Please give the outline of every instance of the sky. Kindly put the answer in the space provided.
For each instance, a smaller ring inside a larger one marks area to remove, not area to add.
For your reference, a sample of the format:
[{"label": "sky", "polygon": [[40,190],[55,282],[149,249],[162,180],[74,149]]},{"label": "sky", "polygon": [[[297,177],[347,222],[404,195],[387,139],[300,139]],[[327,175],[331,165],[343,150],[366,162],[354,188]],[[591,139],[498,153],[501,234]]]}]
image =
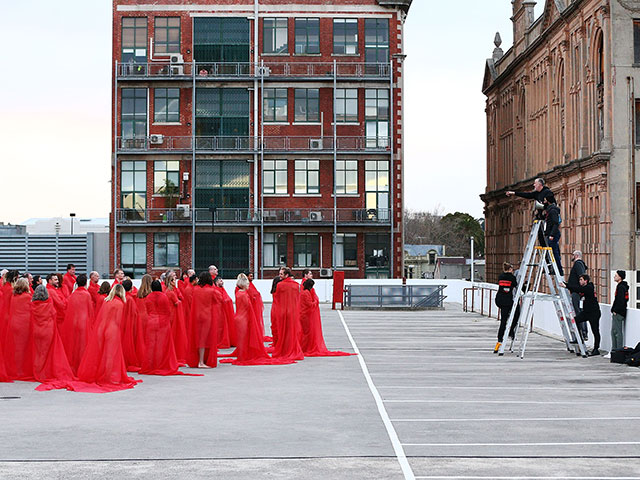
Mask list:
[{"label": "sky", "polygon": [[[19,223],[33,217],[68,216],[72,211],[79,217],[107,217],[110,211],[111,105],[111,0],[65,0],[61,3],[48,0],[23,0],[18,2],[4,2],[0,19],[0,42],[11,47],[3,50],[0,80],[0,175],[3,200],[0,204],[0,222]],[[483,205],[479,197],[485,186],[485,101],[481,89],[485,60],[492,55],[495,32],[501,32],[505,52],[512,43],[511,0],[460,0],[456,1],[414,0],[406,22],[405,33],[406,72],[405,77],[405,207],[412,210],[449,212],[462,211],[481,218]],[[535,15],[540,15],[543,2],[539,2]]]}]

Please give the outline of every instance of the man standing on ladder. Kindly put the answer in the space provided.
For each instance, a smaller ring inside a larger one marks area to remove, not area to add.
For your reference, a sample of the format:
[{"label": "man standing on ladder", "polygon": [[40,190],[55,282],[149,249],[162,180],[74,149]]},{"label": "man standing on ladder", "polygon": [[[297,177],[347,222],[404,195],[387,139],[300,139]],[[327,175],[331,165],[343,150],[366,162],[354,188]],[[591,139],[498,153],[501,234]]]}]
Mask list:
[{"label": "man standing on ladder", "polygon": [[[534,190],[531,192],[523,192],[507,191],[506,196],[512,196],[514,195],[523,198],[535,200],[537,202],[536,207],[536,218],[540,220],[544,220],[542,208],[543,209],[544,198],[550,195],[553,196],[552,191],[545,185],[545,181],[541,178],[536,178],[533,184]],[[541,228],[538,233],[538,238],[540,246],[547,247],[546,239],[544,237],[544,232]]]}]

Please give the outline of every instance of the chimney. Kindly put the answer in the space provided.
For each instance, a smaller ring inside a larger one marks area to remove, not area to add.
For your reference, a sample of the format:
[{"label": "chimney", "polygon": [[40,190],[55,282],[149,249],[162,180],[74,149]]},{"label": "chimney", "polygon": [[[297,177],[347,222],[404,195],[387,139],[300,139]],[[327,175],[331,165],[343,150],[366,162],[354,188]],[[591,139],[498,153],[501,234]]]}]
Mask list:
[{"label": "chimney", "polygon": [[513,15],[511,19],[513,23],[513,32],[514,46],[519,45],[524,39],[527,31],[531,26],[535,20],[534,13],[534,9],[536,4],[536,0],[512,0],[512,7]]}]

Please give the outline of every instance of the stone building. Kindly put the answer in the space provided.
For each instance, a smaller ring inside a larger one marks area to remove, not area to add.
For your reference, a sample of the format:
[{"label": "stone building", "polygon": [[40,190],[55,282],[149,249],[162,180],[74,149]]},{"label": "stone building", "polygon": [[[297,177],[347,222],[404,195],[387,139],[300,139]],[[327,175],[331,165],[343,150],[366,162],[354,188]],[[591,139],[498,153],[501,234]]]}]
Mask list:
[{"label": "stone building", "polygon": [[281,265],[315,270],[315,276],[330,276],[332,269],[345,270],[347,278],[400,277],[403,271],[402,226],[403,198],[403,25],[412,0],[293,0],[165,0],[159,1],[113,0],[113,124],[111,244],[111,263],[138,279],[144,272],[192,266],[199,271],[214,263],[227,279],[242,271],[252,271],[257,278],[274,276]]},{"label": "stone building", "polygon": [[433,279],[436,270],[436,266],[439,258],[445,256],[445,245],[440,245],[408,244],[404,244],[404,278],[429,279]]},{"label": "stone building", "polygon": [[503,54],[500,37],[496,36],[493,57],[487,60],[482,90],[486,96],[487,146],[487,188],[482,198],[485,203],[487,278],[495,282],[503,261],[519,263],[532,222],[532,206],[530,201],[504,195],[507,190],[530,191],[535,177],[543,177],[556,196],[561,210],[561,245],[563,265],[569,267],[572,250],[581,249],[602,301],[608,300],[612,269],[636,271],[638,250],[638,177],[635,160],[640,138],[636,129],[640,92],[636,93],[636,80],[640,88],[640,0],[547,0],[541,17],[534,19],[535,0],[512,0],[514,45]]}]

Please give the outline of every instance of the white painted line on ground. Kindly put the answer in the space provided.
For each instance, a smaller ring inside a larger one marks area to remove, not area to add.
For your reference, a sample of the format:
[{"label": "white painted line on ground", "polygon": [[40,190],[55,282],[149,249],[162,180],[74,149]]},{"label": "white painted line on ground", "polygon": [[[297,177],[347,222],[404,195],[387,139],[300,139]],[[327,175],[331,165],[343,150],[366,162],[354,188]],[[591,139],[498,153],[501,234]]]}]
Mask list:
[{"label": "white painted line on ground", "polygon": [[445,480],[449,479],[472,480],[546,480],[640,480],[640,477],[614,477],[610,476],[602,477],[588,477],[582,476],[578,477],[558,476],[498,476],[439,476],[416,476],[415,479],[441,479]]},{"label": "white painted line on ground", "polygon": [[505,447],[523,446],[527,447],[536,446],[608,446],[614,445],[616,446],[631,445],[640,445],[640,442],[532,442],[530,443],[403,443],[402,446],[418,446],[441,447],[472,447],[476,446]]},{"label": "white painted line on ground", "polygon": [[438,419],[434,418],[422,419],[392,419],[392,422],[432,422],[436,423],[445,422],[525,422],[539,421],[543,422],[548,421],[615,421],[640,420],[640,417],[556,417],[540,417],[538,418],[513,418],[509,419],[503,418],[444,418]]},{"label": "white painted line on ground", "polygon": [[379,413],[387,431],[395,453],[404,475],[405,480],[414,480],[415,476],[407,459],[401,443],[386,410],[380,394],[376,388],[370,375],[365,361],[357,346],[356,342],[352,336],[341,312],[338,310],[337,312],[354,351],[357,354],[362,371],[365,378],[376,403]]},{"label": "white painted line on ground", "polygon": [[[466,403],[477,404],[481,403],[486,404],[530,404],[553,405],[593,405],[593,402],[555,401],[527,401],[519,400],[515,401],[503,400],[384,400],[385,403]],[[629,401],[637,402],[637,399],[630,399]],[[622,403],[619,401],[613,402],[617,404]]]},{"label": "white painted line on ground", "polygon": [[378,389],[386,388],[391,389],[439,389],[480,390],[494,390],[498,389],[503,390],[515,390],[519,391],[528,390],[566,390],[570,391],[579,390],[593,390],[599,392],[605,393],[613,391],[628,391],[632,392],[639,389],[640,387],[626,387],[622,386],[618,387],[585,387],[581,386],[569,387],[555,387],[535,386],[531,387],[517,386],[503,386],[499,385],[493,386],[419,386],[385,386],[378,385]]}]

